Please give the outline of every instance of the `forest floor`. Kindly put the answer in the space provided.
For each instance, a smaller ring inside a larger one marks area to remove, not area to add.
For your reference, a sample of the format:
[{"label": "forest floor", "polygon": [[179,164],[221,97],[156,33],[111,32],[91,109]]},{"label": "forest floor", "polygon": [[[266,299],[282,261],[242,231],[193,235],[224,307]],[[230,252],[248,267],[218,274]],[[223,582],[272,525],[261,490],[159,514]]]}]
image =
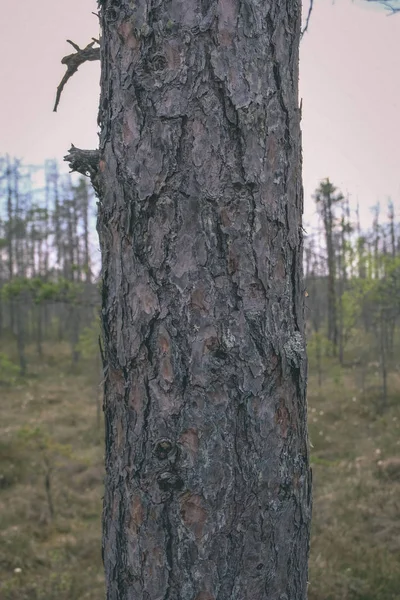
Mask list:
[{"label": "forest floor", "polygon": [[[45,347],[43,361],[30,364],[30,376],[11,385],[0,387],[1,409],[0,434],[0,599],[8,600],[103,600],[104,590],[101,551],[101,519],[103,486],[103,430],[97,414],[98,387],[94,364],[83,362],[78,369],[71,369],[67,346]],[[308,402],[314,489],[314,503],[309,582],[309,600],[400,600],[400,373],[390,375],[388,407],[379,414],[379,389],[373,373],[369,373],[369,387],[361,393],[365,377],[358,369],[342,369],[332,363],[326,363],[321,387],[311,369],[309,380]]]}]

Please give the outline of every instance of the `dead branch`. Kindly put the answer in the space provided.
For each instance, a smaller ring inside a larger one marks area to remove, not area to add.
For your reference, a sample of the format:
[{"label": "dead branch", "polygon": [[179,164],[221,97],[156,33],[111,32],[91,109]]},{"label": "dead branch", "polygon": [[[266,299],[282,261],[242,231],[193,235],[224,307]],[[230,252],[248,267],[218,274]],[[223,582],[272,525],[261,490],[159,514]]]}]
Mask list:
[{"label": "dead branch", "polygon": [[96,193],[99,197],[100,192],[98,179],[100,155],[99,150],[86,150],[80,149],[71,144],[71,148],[69,149],[68,153],[63,159],[70,164],[71,172],[78,172],[83,175],[89,177]]},{"label": "dead branch", "polygon": [[71,147],[68,152],[70,152],[63,159],[69,163],[72,172],[78,172],[85,176],[91,176],[97,174],[99,166],[99,150],[83,150],[78,148],[71,144]]},{"label": "dead branch", "polygon": [[67,70],[58,87],[57,86],[57,91],[55,103],[53,111],[56,113],[62,92],[66,83],[84,62],[91,61],[100,60],[100,47],[93,48],[94,44],[99,44],[99,40],[92,38],[93,41],[87,45],[83,50],[76,44],[70,40],[66,41],[72,45],[76,52],[66,56],[62,59],[61,63],[67,65]]}]

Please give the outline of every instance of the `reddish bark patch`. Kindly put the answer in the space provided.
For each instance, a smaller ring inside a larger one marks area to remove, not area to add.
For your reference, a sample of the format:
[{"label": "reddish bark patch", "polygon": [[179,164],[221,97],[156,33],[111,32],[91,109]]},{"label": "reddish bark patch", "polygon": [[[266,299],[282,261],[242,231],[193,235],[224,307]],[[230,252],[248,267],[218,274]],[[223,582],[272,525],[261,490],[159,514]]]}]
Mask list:
[{"label": "reddish bark patch", "polygon": [[160,333],[158,339],[159,348],[161,352],[162,357],[160,359],[160,373],[163,379],[169,383],[172,383],[174,376],[173,369],[171,361],[171,340],[166,330],[164,328]]},{"label": "reddish bark patch", "polygon": [[208,308],[208,304],[205,298],[205,291],[203,287],[199,287],[194,289],[191,295],[191,304],[192,308],[201,310],[202,311],[206,310]]},{"label": "reddish bark patch", "polygon": [[278,361],[278,356],[274,354],[274,355],[271,356],[270,361],[270,366],[271,370],[273,370],[277,367],[279,360]]},{"label": "reddish bark patch", "polygon": [[131,505],[130,518],[130,527],[137,531],[142,524],[143,523],[144,513],[143,507],[139,495],[134,495]]},{"label": "reddish bark patch", "polygon": [[224,227],[228,227],[230,226],[232,222],[229,215],[227,210],[226,207],[223,207],[220,211],[220,215],[221,221]]},{"label": "reddish bark patch", "polygon": [[181,503],[181,513],[182,519],[186,527],[193,531],[193,532],[198,542],[202,538],[205,521],[206,523],[207,514],[206,510],[202,507],[203,502],[201,497],[198,495],[187,494]]},{"label": "reddish bark patch", "polygon": [[131,20],[124,20],[118,28],[118,33],[126,46],[131,49],[136,50],[139,45],[139,41],[136,37],[134,32],[134,28],[133,24]]},{"label": "reddish bark patch", "polygon": [[180,437],[180,441],[194,457],[197,455],[199,446],[199,439],[197,430],[193,428],[190,428],[183,433]]},{"label": "reddish bark patch", "polygon": [[195,600],[215,600],[215,597],[211,594],[209,592],[203,591],[196,595]]},{"label": "reddish bark patch", "polygon": [[130,396],[131,397],[129,397],[132,408],[138,413],[143,409],[143,397],[144,391],[142,387],[137,383],[134,383],[131,389]]},{"label": "reddish bark patch", "polygon": [[276,412],[275,417],[275,422],[280,425],[282,438],[286,439],[287,437],[288,429],[290,421],[290,414],[285,404],[285,400],[282,398],[280,398],[280,404]]},{"label": "reddish bark patch", "polygon": [[228,257],[228,272],[230,275],[234,273],[238,270],[239,262],[238,257],[230,247]]},{"label": "reddish bark patch", "polygon": [[204,340],[204,351],[207,352],[212,352],[216,350],[219,346],[219,342],[217,337],[215,336],[210,336]]},{"label": "reddish bark patch", "polygon": [[210,391],[208,395],[209,401],[216,405],[223,405],[227,406],[229,402],[229,398],[226,391],[223,387],[224,386],[218,386],[211,390]]},{"label": "reddish bark patch", "polygon": [[277,261],[275,268],[275,273],[278,279],[284,279],[286,276],[286,268],[284,255],[280,254],[279,258]]},{"label": "reddish bark patch", "polygon": [[164,380],[168,382],[168,383],[172,383],[173,379],[174,379],[172,365],[170,360],[167,356],[162,360],[161,365],[161,374]]},{"label": "reddish bark patch", "polygon": [[113,394],[116,395],[123,396],[125,392],[125,383],[123,375],[121,371],[114,369],[110,366],[108,373],[108,377],[110,386],[113,391]]},{"label": "reddish bark patch", "polygon": [[237,13],[237,4],[236,0],[219,0],[218,5],[218,40],[220,45],[226,47],[231,45],[236,31]]},{"label": "reddish bark patch", "polygon": [[106,163],[102,158],[99,162],[99,168],[101,172],[104,172],[105,171]]},{"label": "reddish bark patch", "polygon": [[181,57],[179,49],[176,44],[171,42],[165,45],[164,48],[165,55],[167,62],[169,68],[174,70],[180,68],[181,62]]},{"label": "reddish bark patch", "polygon": [[159,345],[162,353],[165,354],[169,352],[170,348],[170,341],[168,337],[166,335],[162,334],[159,338]]},{"label": "reddish bark patch", "polygon": [[114,497],[112,503],[111,519],[115,522],[116,522],[118,513],[119,513],[119,499],[118,494],[114,494]]},{"label": "reddish bark patch", "polygon": [[142,284],[137,285],[137,295],[140,299],[144,312],[149,315],[154,313],[159,307],[158,299],[155,293],[151,290],[150,286]]},{"label": "reddish bark patch", "polygon": [[273,173],[277,169],[278,161],[278,148],[279,148],[275,134],[269,134],[266,141],[267,151],[267,161],[270,169]]},{"label": "reddish bark patch", "polygon": [[117,422],[116,427],[116,440],[117,452],[119,453],[121,450],[123,445],[124,437],[124,428],[121,420],[120,418]]},{"label": "reddish bark patch", "polygon": [[132,111],[126,110],[123,119],[123,142],[125,146],[129,146],[139,137],[139,133],[135,115]]},{"label": "reddish bark patch", "polygon": [[258,282],[254,282],[249,285],[247,290],[246,299],[246,308],[254,310],[262,310],[265,305],[265,298],[264,291],[262,285]]},{"label": "reddish bark patch", "polygon": [[164,549],[158,546],[154,546],[152,549],[151,555],[150,564],[154,564],[155,568],[159,568],[164,565],[165,559],[165,554]]}]

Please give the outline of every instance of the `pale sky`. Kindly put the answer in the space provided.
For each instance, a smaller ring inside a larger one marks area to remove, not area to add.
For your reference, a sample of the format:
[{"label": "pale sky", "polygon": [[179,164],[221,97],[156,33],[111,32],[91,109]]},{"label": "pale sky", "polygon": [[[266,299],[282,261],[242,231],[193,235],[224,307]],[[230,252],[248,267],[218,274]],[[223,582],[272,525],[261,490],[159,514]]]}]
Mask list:
[{"label": "pale sky", "polygon": [[[300,95],[303,99],[303,175],[305,198],[305,223],[309,221],[316,209],[311,196],[321,179],[327,177],[355,202],[359,199],[364,223],[370,219],[370,207],[391,195],[400,217],[400,171],[399,167],[400,113],[400,14],[388,17],[384,11],[361,0],[314,0],[314,8],[309,29],[301,44],[300,77]],[[46,157],[61,160],[72,142],[78,147],[93,148],[97,146],[97,113],[99,90],[99,63],[85,63],[68,83],[63,93],[57,114],[52,112],[56,88],[65,71],[60,59],[74,50],[66,42],[67,37],[82,47],[99,34],[98,20],[91,12],[97,10],[96,0],[19,0],[15,2],[0,0],[0,79],[2,86],[0,105],[0,154],[8,153],[23,159],[26,163],[41,164]],[[304,0],[304,14],[308,8],[308,0]]]}]

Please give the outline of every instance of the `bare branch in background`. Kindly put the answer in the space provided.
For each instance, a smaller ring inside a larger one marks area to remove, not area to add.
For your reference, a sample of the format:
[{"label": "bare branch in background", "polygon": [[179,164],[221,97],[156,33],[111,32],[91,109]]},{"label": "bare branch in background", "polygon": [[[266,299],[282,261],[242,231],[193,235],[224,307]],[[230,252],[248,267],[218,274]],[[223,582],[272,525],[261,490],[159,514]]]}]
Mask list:
[{"label": "bare branch in background", "polygon": [[301,39],[307,30],[309,25],[310,20],[313,7],[313,0],[310,0],[310,3],[306,19],[305,25],[301,32]]},{"label": "bare branch in background", "polygon": [[[400,12],[400,0],[364,0],[365,2],[378,4],[382,6],[385,10],[389,11],[388,17],[389,16]],[[314,4],[314,0],[310,0],[310,2],[306,18],[304,27],[301,32],[301,39],[304,34],[308,29],[309,25]]]},{"label": "bare branch in background", "polygon": [[[389,11],[389,16],[400,12],[400,2],[397,0],[363,0],[370,3],[372,2],[378,4],[380,4],[385,10]],[[398,6],[395,5],[398,4]]]}]

